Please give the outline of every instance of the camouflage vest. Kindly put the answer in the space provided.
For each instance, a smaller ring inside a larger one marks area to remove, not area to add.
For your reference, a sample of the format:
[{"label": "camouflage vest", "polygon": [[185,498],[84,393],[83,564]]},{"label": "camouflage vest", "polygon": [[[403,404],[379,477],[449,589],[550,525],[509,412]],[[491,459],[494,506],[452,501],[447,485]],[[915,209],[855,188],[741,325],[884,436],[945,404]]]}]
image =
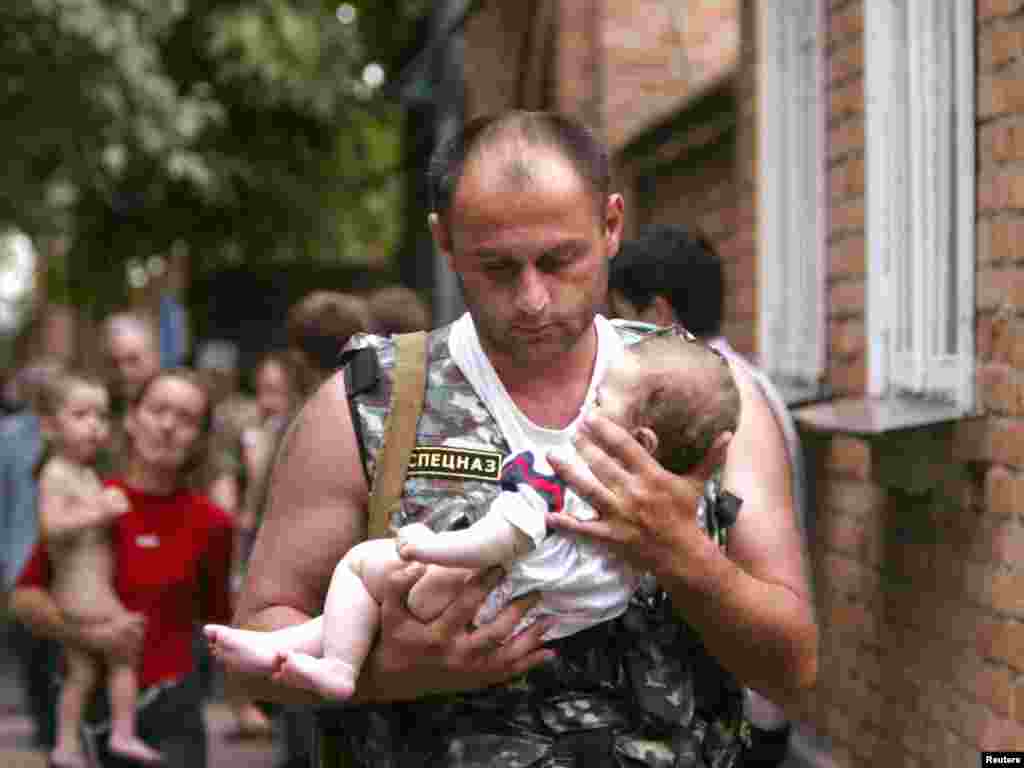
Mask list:
[{"label": "camouflage vest", "polygon": [[[749,730],[742,716],[743,691],[704,648],[695,631],[674,616],[667,594],[647,579],[622,617],[556,642],[556,659],[505,685],[474,692],[428,696],[413,702],[322,709],[318,713],[318,751],[321,768],[393,768],[435,766],[466,768],[532,766],[539,768],[624,766],[726,768],[739,765]],[[498,472],[508,448],[491,415],[449,355],[447,326],[428,334],[427,391],[400,509],[392,519],[393,527],[421,521],[438,531],[468,525],[480,518],[499,491]],[[352,399],[353,411],[368,479],[373,477],[390,396],[394,349],[391,339],[359,335],[349,345],[375,347],[381,373],[376,386]],[[725,528],[717,521],[712,483],[701,525],[724,546]],[[639,338],[639,327],[616,324],[628,344]]]}]

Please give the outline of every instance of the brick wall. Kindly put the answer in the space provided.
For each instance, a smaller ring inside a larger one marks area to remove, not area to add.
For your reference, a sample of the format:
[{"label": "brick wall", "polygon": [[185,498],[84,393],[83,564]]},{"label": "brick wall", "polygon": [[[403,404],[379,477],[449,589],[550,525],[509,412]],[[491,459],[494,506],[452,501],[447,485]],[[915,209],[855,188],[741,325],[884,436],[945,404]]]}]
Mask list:
[{"label": "brick wall", "polygon": [[[977,764],[979,749],[1024,748],[1024,569],[1024,533],[1019,516],[1024,509],[1024,391],[1021,380],[1024,345],[1022,248],[1015,235],[1022,234],[1024,123],[1020,83],[1024,3],[978,0],[978,125],[977,334],[979,401],[984,418],[959,424],[931,438],[920,436],[899,443],[871,442],[845,437],[810,440],[811,465],[818,478],[819,533],[813,552],[823,633],[820,681],[803,714],[830,737],[838,765],[964,766]],[[833,0],[829,5],[827,52],[829,382],[839,394],[864,392],[864,59],[863,0]],[[943,480],[928,494],[910,494],[901,483],[922,451],[937,456],[943,467]]]},{"label": "brick wall", "polygon": [[646,128],[682,108],[688,100],[711,84],[732,74],[737,62],[739,41],[738,0],[635,0],[627,3],[606,2],[602,47],[605,52],[607,136],[611,146],[618,150]]}]

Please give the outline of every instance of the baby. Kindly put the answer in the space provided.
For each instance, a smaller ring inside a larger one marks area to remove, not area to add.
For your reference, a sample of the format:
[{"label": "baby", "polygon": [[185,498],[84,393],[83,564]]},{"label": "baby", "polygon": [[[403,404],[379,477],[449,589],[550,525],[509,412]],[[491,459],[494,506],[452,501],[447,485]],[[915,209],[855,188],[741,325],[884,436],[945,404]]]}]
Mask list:
[{"label": "baby", "polygon": [[[120,489],[104,489],[93,466],[99,451],[109,436],[108,393],[101,383],[81,374],[60,373],[43,386],[39,402],[40,420],[47,447],[39,466],[39,515],[41,534],[54,564],[53,596],[66,621],[80,625],[133,620],[113,591],[114,564],[108,529],[115,519],[129,510],[129,501]],[[85,768],[89,765],[78,734],[83,712],[101,669],[106,668],[111,712],[110,751],[115,755],[143,764],[161,763],[164,757],[137,737],[135,723],[137,680],[133,665],[120,658],[96,659],[75,648],[66,648],[66,673],[58,703],[56,740],[49,763],[58,768]]]},{"label": "baby", "polygon": [[[336,567],[327,594],[323,616],[275,632],[257,632],[208,624],[204,629],[214,655],[229,667],[248,674],[264,674],[337,700],[352,697],[361,666],[373,644],[379,621],[379,600],[389,575],[408,561],[475,569],[504,564],[507,575],[489,596],[477,617],[477,625],[490,622],[506,603],[534,590],[542,594],[517,631],[543,616],[555,617],[544,640],[559,639],[624,613],[640,576],[597,543],[546,531],[545,516],[548,511],[563,511],[588,520],[596,515],[562,480],[538,467],[543,458],[526,451],[507,458],[501,472],[502,490],[481,519],[464,530],[436,533],[420,523],[399,528],[396,541],[377,539],[355,545]],[[680,474],[694,470],[713,447],[720,458],[738,423],[740,399],[727,362],[716,352],[674,331],[654,334],[627,348],[620,362],[610,367],[596,394],[594,405],[602,415],[624,428],[668,470]],[[407,602],[411,612],[425,622],[437,617],[456,597],[457,584],[440,581],[430,567],[410,591]]]}]

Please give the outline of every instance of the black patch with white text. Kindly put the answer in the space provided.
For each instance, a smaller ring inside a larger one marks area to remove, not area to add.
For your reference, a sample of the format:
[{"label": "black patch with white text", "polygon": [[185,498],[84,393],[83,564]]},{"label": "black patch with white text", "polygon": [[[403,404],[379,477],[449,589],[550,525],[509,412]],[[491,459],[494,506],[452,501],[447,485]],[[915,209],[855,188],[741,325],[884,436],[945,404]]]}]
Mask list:
[{"label": "black patch with white text", "polygon": [[470,479],[498,483],[503,456],[500,451],[469,449],[443,446],[417,447],[413,449],[406,474],[410,477],[426,477]]}]

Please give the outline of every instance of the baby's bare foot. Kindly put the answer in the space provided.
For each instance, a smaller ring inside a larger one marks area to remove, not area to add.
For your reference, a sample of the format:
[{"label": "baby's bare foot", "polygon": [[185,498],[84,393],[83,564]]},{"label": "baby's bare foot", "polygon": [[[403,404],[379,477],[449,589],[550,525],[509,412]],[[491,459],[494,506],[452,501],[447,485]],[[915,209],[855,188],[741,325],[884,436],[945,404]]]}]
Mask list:
[{"label": "baby's bare foot", "polygon": [[329,699],[344,700],[350,699],[354,692],[356,675],[352,666],[336,658],[318,658],[305,654],[289,651],[280,658],[277,670],[273,676],[275,680],[315,692]]},{"label": "baby's bare foot", "polygon": [[269,676],[273,671],[278,649],[268,637],[270,633],[245,630],[219,625],[204,625],[204,633],[213,656],[230,669],[249,674],[260,674]]},{"label": "baby's bare foot", "polygon": [[112,734],[109,739],[108,744],[111,753],[123,758],[145,765],[158,765],[164,762],[163,754],[153,749],[137,738],[129,738],[117,737]]}]

